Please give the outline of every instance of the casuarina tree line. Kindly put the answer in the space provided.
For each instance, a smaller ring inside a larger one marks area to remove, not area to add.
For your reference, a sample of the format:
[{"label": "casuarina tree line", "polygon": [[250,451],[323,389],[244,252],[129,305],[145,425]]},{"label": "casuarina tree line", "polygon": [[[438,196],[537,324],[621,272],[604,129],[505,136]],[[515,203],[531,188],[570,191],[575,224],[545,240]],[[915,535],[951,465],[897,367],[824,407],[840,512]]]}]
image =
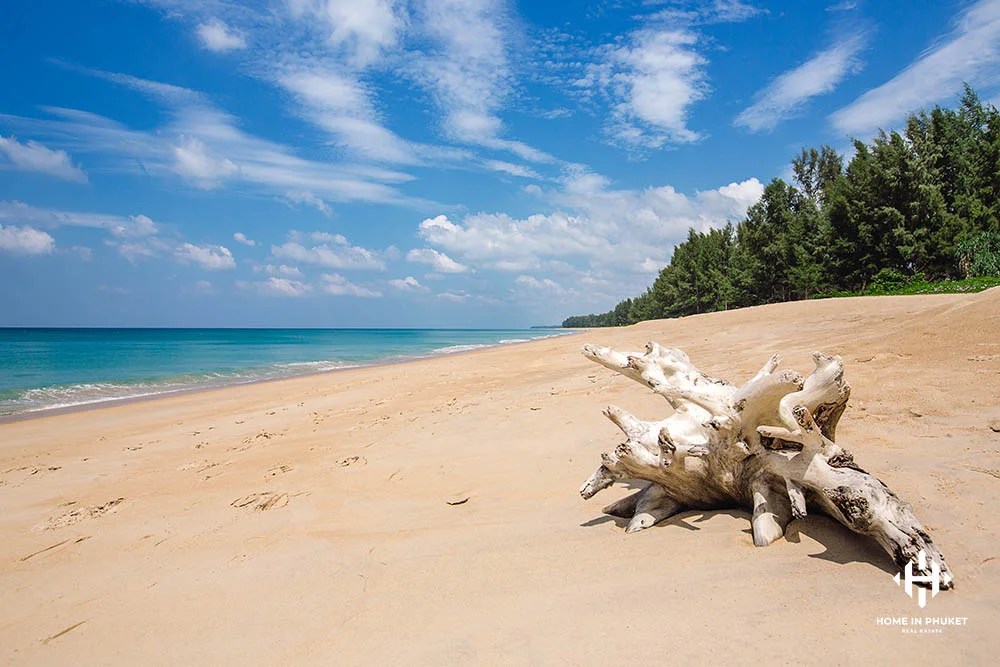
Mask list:
[{"label": "casuarina tree line", "polygon": [[702,232],[690,229],[685,241],[676,246],[669,264],[642,295],[624,300],[607,313],[571,317],[562,322],[565,327],[621,326],[649,319],[669,318],[748,306],[809,298],[822,293],[863,292],[873,286],[1000,275],[1000,113],[967,86],[956,109],[937,107],[908,116],[904,132],[880,132],[870,143],[854,140],[855,154],[845,166],[843,156],[830,147],[804,149],[792,162],[794,185],[775,177],[740,223]]}]

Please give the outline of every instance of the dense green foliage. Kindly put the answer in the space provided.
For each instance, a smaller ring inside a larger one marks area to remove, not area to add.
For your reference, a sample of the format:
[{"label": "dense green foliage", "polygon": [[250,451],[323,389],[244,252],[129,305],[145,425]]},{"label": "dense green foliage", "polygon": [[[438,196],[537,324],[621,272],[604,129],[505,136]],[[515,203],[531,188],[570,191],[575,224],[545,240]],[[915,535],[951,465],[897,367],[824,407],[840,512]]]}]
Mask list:
[{"label": "dense green foliage", "polygon": [[880,272],[864,290],[856,292],[844,291],[832,293],[822,293],[816,294],[811,298],[822,298],[864,296],[929,294],[952,293],[972,293],[1000,286],[1000,276],[986,277],[971,277],[959,280],[949,280],[934,282],[927,282],[921,274],[906,276],[891,270],[886,273]]},{"label": "dense green foliage", "polygon": [[774,178],[740,223],[702,233],[690,229],[686,240],[675,247],[670,262],[643,295],[623,301],[608,313],[571,317],[562,322],[565,327],[621,326],[649,319],[666,318],[826,295],[906,292],[964,278],[1000,277],[1000,112],[991,105],[984,105],[968,86],[957,109],[938,108],[909,116],[904,134],[880,132],[870,144],[854,140],[855,155],[845,167],[842,157],[830,147],[804,150],[791,162],[795,185]]}]

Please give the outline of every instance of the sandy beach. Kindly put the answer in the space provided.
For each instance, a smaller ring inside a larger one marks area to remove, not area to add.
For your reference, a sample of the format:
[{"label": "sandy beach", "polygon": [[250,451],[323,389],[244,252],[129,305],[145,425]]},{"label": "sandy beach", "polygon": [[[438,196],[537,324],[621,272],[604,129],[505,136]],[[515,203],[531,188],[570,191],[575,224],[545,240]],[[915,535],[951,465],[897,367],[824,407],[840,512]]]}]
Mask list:
[{"label": "sandy beach", "polygon": [[[1000,431],[1000,371],[1000,288],[974,295],[876,297],[789,303],[590,332],[453,356],[184,395],[0,425],[0,652],[5,664],[57,665],[828,664],[995,664],[1000,613]],[[666,415],[666,404],[643,387],[587,361],[578,351],[585,341],[639,350],[648,339],[683,348],[703,371],[739,383],[749,378],[774,351],[784,355],[784,367],[808,371],[813,349],[842,355],[853,394],[837,436],[862,465],[912,504],[955,572],[956,590],[940,593],[923,611],[891,580],[897,569],[879,546],[818,515],[792,523],[785,538],[766,548],[754,548],[746,511],[686,512],[640,534],[625,535],[622,521],[601,515],[601,507],[629,491],[622,484],[585,503],[576,491],[620,436],[600,410],[615,403],[647,419]],[[881,617],[963,617],[967,624],[937,633],[910,633],[877,624]]]}]

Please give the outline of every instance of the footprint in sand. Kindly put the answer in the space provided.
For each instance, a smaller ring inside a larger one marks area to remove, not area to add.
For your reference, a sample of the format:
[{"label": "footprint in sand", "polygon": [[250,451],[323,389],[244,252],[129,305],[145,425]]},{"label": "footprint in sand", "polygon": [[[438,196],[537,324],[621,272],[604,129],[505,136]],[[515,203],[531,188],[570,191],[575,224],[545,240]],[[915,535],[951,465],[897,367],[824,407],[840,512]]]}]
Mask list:
[{"label": "footprint in sand", "polygon": [[995,469],[991,469],[980,467],[970,467],[967,469],[977,472],[983,473],[991,476],[995,478],[1000,479],[1000,470]]},{"label": "footprint in sand", "polygon": [[279,437],[284,434],[265,431],[263,430],[255,434],[246,436],[242,441],[242,445],[229,448],[229,451],[237,450],[240,451],[244,451],[252,447],[261,440],[267,440]]},{"label": "footprint in sand", "polygon": [[279,436],[281,434],[264,431],[261,431],[254,435],[248,436],[242,440],[244,444],[250,444],[256,441],[263,439],[265,440],[274,438]]},{"label": "footprint in sand", "polygon": [[101,505],[74,509],[58,517],[50,518],[43,527],[46,530],[52,530],[72,525],[86,518],[97,518],[107,513],[123,502],[126,498],[122,497],[107,502]]},{"label": "footprint in sand", "polygon": [[293,468],[293,466],[287,465],[279,465],[268,470],[265,476],[267,478],[273,477],[290,472]]},{"label": "footprint in sand", "polygon": [[336,461],[337,465],[341,467],[348,467],[354,465],[367,465],[367,460],[364,456],[355,456],[342,457]]},{"label": "footprint in sand", "polygon": [[231,502],[232,507],[254,511],[266,511],[271,509],[284,507],[288,505],[289,497],[287,493],[271,492],[262,492],[247,495]]},{"label": "footprint in sand", "polygon": [[20,482],[22,483],[32,477],[57,471],[61,469],[61,466],[45,466],[29,465],[9,469],[2,472],[8,477],[0,478],[0,485],[5,485],[9,483],[15,483]]}]

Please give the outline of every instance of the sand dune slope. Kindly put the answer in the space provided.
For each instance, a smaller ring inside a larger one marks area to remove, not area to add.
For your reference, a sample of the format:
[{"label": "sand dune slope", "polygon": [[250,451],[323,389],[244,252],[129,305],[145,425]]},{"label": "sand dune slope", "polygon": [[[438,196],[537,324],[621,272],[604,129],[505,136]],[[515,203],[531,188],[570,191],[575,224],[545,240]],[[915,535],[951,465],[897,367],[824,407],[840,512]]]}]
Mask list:
[{"label": "sand dune slope", "polygon": [[[976,295],[863,298],[784,304],[593,332],[444,358],[243,387],[0,425],[0,655],[7,664],[219,665],[334,664],[995,664],[1000,603],[1000,438],[988,425],[1000,421],[1000,288]],[[753,548],[746,512],[688,512],[642,533],[628,535],[599,508],[627,491],[623,486],[584,503],[575,491],[619,436],[599,411],[612,402],[650,419],[664,414],[665,404],[643,388],[586,361],[577,351],[584,341],[638,349],[649,339],[684,348],[704,371],[736,381],[748,378],[774,350],[783,353],[786,367],[808,371],[814,348],[844,356],[854,393],[837,435],[863,465],[911,503],[949,560],[958,584],[920,609],[893,582],[894,567],[878,546],[819,516],[792,523],[788,536],[766,549]],[[875,624],[877,617],[964,617],[968,625],[921,636]]]}]

